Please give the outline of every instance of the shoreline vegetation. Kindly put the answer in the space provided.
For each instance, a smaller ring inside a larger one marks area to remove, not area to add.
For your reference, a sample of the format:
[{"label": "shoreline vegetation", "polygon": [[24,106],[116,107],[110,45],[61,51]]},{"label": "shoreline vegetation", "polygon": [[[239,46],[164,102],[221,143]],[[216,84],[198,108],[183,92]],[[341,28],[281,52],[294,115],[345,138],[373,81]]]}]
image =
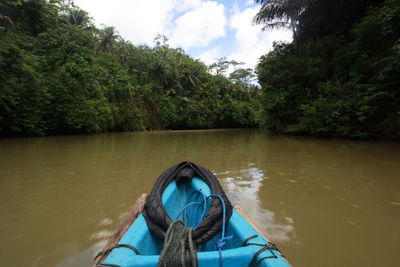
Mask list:
[{"label": "shoreline vegetation", "polygon": [[[253,74],[250,69],[239,68],[243,64],[222,58],[210,66],[190,57],[181,48],[170,48],[164,36],[156,36],[154,47],[143,45],[136,46],[121,38],[113,27],[96,28],[87,13],[69,2],[57,1],[32,0],[28,1],[5,1],[0,4],[1,17],[0,36],[0,135],[13,136],[86,133],[98,133],[108,131],[131,131],[173,129],[194,129],[236,127],[253,127],[259,124],[261,107],[259,101],[261,93],[258,87],[249,83]],[[226,71],[231,65],[237,68],[226,78]]]},{"label": "shoreline vegetation", "polygon": [[262,122],[264,127],[278,133],[359,139],[400,139],[400,6],[397,0],[378,1],[370,0],[341,1],[337,0],[271,0],[262,2],[262,7],[254,19],[255,23],[263,24],[267,27],[290,27],[293,32],[293,43],[275,43],[272,51],[262,57],[257,67],[258,79],[263,91],[262,98],[263,115]]},{"label": "shoreline vegetation", "polygon": [[[153,47],[145,45],[134,45],[120,37],[115,27],[105,26],[97,28],[88,14],[69,1],[22,0],[16,1],[7,0],[0,3],[0,136],[35,136],[130,131],[260,127],[274,133],[357,139],[400,139],[400,8],[396,0],[376,1],[286,0],[254,1],[260,4],[260,10],[252,22],[270,28],[289,27],[293,32],[293,43],[275,43],[272,51],[261,57],[256,70],[259,85],[255,85],[253,70],[243,67],[243,63],[221,58],[210,66],[190,57],[182,48],[171,48],[164,36],[157,35]],[[227,74],[228,69],[234,69],[233,73]]]}]

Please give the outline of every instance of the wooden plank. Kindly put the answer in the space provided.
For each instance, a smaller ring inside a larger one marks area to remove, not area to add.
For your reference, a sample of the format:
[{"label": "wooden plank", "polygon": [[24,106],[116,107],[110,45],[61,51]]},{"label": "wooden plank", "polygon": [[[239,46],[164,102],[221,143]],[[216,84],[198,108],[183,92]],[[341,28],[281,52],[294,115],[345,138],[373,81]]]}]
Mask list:
[{"label": "wooden plank", "polygon": [[[144,192],[136,201],[135,203],[129,212],[124,219],[115,232],[104,247],[102,251],[104,251],[114,246],[119,242],[122,237],[128,230],[133,223],[139,216],[141,214],[148,195]],[[98,260],[102,257],[98,257],[94,262],[92,266],[93,267],[98,263]],[[106,259],[107,255],[106,255],[101,262],[102,262]]]},{"label": "wooden plank", "polygon": [[[234,208],[249,224],[263,237],[266,241],[270,242],[270,241],[267,237],[261,230],[251,219],[243,210],[240,206],[234,206]],[[290,266],[291,266],[287,259],[284,257],[282,257],[283,259],[287,261]],[[278,252],[281,256],[282,256],[280,252]]]}]

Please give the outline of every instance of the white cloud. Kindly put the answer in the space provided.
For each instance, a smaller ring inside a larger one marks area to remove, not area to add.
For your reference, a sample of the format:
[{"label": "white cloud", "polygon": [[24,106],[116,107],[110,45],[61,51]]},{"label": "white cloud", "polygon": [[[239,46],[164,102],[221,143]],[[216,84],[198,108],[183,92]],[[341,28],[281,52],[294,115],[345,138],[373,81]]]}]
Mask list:
[{"label": "white cloud", "polygon": [[245,8],[242,12],[236,6],[234,13],[230,19],[230,28],[235,31],[235,46],[232,53],[228,57],[236,60],[245,62],[247,67],[254,68],[256,65],[260,56],[267,53],[268,51],[272,49],[272,45],[274,41],[289,41],[292,39],[292,35],[291,31],[282,29],[278,30],[270,30],[263,32],[261,30],[262,26],[259,25],[255,26],[251,24],[252,19],[260,7]]},{"label": "white cloud", "polygon": [[[104,0],[74,0],[77,5],[88,12],[95,19],[97,27],[103,24],[110,26],[115,26],[121,36],[135,44],[139,44],[143,43],[152,45],[154,37],[159,33],[165,35],[170,38],[170,43],[174,46],[181,46],[186,49],[196,46],[204,46],[215,39],[224,36],[227,22],[224,12],[224,5],[213,1],[191,0],[116,0],[112,1]],[[174,17],[181,12],[181,16],[177,18]]]},{"label": "white cloud", "polygon": [[178,4],[176,6],[176,11],[180,12],[195,8],[196,7],[200,6],[202,2],[202,0],[180,0]]},{"label": "white cloud", "polygon": [[202,2],[202,3],[194,9],[186,13],[175,20],[176,26],[172,31],[170,42],[173,46],[181,46],[185,49],[192,48],[190,47],[206,46],[212,41],[226,35],[226,30],[227,20],[224,13],[225,8],[223,4],[219,4],[213,1]]},{"label": "white cloud", "polygon": [[157,33],[164,33],[173,19],[173,11],[180,1],[174,0],[155,0],[151,1],[135,0],[118,0],[113,1],[103,0],[75,0],[75,3],[83,9],[89,12],[90,15],[95,18],[96,25],[100,26],[102,24],[109,26],[115,26],[121,36],[125,39],[129,40],[135,44],[142,43],[152,44],[153,40]]},{"label": "white cloud", "polygon": [[220,46],[217,46],[205,51],[198,56],[198,57],[200,60],[208,65],[212,64],[214,62],[219,58],[223,56],[221,56],[222,52],[222,50]]}]

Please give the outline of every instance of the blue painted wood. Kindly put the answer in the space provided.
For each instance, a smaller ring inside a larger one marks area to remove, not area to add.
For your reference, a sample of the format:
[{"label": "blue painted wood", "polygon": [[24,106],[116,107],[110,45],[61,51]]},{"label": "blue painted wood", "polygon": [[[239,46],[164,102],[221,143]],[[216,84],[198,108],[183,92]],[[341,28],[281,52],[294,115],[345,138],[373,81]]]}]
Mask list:
[{"label": "blue painted wood", "polygon": [[[123,247],[115,249],[111,252],[103,263],[114,264],[121,266],[147,266],[152,267],[157,266],[159,255],[163,247],[163,243],[155,238],[149,233],[144,217],[140,215],[119,242],[119,244],[130,244],[138,249],[140,255],[136,255],[132,250]],[[223,258],[223,266],[248,266],[255,254],[261,247],[252,245],[251,246],[241,247],[245,239],[253,235],[259,235],[250,241],[253,243],[259,243],[264,244],[268,242],[262,237],[258,233],[235,209],[233,213],[227,227],[225,236],[233,235],[233,239],[227,240],[222,252]],[[176,185],[175,180],[168,185],[163,194],[162,199],[165,209],[173,221],[186,203],[201,200],[200,194],[192,193],[196,190],[200,190],[206,195],[210,195],[210,188],[200,179],[194,178],[191,183],[184,183],[179,189]],[[217,242],[221,237],[221,232],[211,240],[207,242],[198,254],[199,267],[219,266],[219,254],[215,247]],[[187,209],[184,219],[190,219],[190,221],[184,220],[190,226],[195,226],[201,218],[203,211],[200,207],[195,205]],[[286,267],[291,266],[276,252],[274,252],[277,258],[266,259],[261,262],[259,266],[268,267]],[[265,257],[272,256],[271,252],[268,250],[259,254],[258,259]]]}]

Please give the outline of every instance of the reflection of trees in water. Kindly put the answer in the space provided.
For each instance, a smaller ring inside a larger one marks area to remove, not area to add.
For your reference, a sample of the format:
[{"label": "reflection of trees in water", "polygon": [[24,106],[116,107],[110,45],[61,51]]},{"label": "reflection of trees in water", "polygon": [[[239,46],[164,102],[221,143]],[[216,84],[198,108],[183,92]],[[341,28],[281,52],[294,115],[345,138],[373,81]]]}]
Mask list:
[{"label": "reflection of trees in water", "polygon": [[266,234],[272,241],[285,241],[289,240],[289,234],[294,231],[293,219],[289,217],[285,217],[283,221],[278,220],[274,212],[261,207],[261,202],[258,196],[258,192],[264,181],[264,172],[256,167],[254,163],[250,163],[247,169],[232,170],[216,173],[216,175],[220,180],[227,194],[233,205],[239,205]]}]

